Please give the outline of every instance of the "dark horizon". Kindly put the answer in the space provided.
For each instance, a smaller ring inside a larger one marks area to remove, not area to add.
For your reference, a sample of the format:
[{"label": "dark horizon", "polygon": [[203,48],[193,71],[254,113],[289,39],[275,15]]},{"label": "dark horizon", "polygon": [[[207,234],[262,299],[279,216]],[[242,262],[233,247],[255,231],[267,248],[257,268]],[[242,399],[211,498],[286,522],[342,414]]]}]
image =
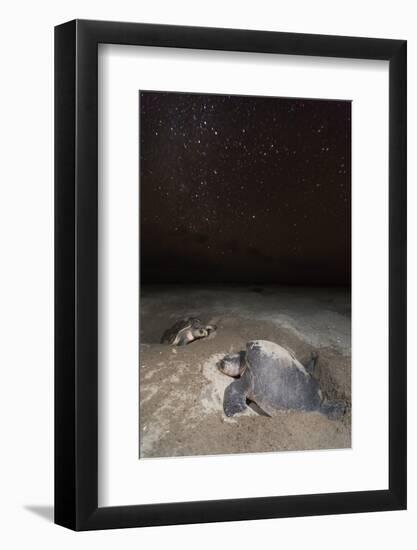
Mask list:
[{"label": "dark horizon", "polygon": [[140,92],[140,201],[141,283],[215,283],[325,285],[350,285],[351,251],[351,102],[347,101],[157,92]]}]

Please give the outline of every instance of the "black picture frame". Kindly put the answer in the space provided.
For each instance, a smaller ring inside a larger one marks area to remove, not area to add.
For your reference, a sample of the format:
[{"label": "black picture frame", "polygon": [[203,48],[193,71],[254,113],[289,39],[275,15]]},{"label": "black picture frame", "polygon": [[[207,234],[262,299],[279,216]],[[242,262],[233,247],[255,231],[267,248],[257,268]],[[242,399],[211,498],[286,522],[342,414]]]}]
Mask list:
[{"label": "black picture frame", "polygon": [[[205,28],[97,21],[74,20],[55,27],[55,523],[76,530],[85,530],[333,514],[406,509],[406,41],[213,28]],[[98,508],[98,352],[97,348],[98,322],[98,149],[98,43],[150,46],[362,59],[385,60],[389,61],[389,489],[328,494],[315,494]]]}]

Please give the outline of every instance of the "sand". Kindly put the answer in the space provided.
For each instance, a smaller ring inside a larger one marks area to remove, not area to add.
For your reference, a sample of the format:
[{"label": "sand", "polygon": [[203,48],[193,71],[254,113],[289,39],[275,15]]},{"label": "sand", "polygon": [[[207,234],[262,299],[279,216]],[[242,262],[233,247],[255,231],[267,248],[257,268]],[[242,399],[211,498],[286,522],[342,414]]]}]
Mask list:
[{"label": "sand", "polygon": [[[141,458],[323,449],[346,448],[351,447],[351,417],[349,413],[339,421],[329,419],[317,412],[278,412],[272,417],[266,417],[253,403],[240,415],[228,419],[223,413],[223,392],[232,379],[217,370],[217,363],[226,354],[244,349],[247,340],[264,339],[278,343],[292,353],[304,364],[313,349],[319,353],[316,371],[323,393],[330,398],[344,399],[351,403],[351,335],[350,296],[344,289],[263,287],[197,287],[156,286],[141,288],[140,368],[140,405],[139,438]],[[170,347],[159,343],[162,332],[177,320],[192,315],[218,327],[216,334],[183,347]]]}]

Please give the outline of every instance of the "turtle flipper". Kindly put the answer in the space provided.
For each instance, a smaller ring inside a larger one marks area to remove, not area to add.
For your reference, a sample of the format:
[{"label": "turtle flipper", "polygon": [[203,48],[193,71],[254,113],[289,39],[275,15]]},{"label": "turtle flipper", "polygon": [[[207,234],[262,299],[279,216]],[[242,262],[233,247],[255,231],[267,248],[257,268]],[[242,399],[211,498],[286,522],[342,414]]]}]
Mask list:
[{"label": "turtle flipper", "polygon": [[174,345],[180,346],[184,346],[194,341],[195,339],[194,335],[192,333],[189,329],[187,329],[179,332],[176,338],[175,337]]},{"label": "turtle flipper", "polygon": [[340,400],[329,401],[331,400],[326,400],[321,403],[320,409],[319,409],[322,414],[326,415],[329,419],[333,420],[337,420],[341,418],[346,414],[347,408],[347,402]]},{"label": "turtle flipper", "polygon": [[183,333],[185,334],[180,334],[177,338],[175,343],[176,343],[177,346],[184,346],[188,344],[193,341],[193,338],[187,333]]},{"label": "turtle flipper", "polygon": [[239,378],[233,382],[225,389],[224,396],[224,401],[223,406],[226,416],[230,417],[246,409],[247,405],[246,401],[247,395],[248,385],[247,381],[243,378]]},{"label": "turtle flipper", "polygon": [[314,375],[316,365],[318,357],[318,353],[316,352],[311,352],[311,354],[310,359],[308,363],[304,365],[305,368],[309,374]]},{"label": "turtle flipper", "polygon": [[275,413],[275,409],[268,403],[263,401],[261,402],[257,401],[255,402],[254,402],[264,416],[272,417]]}]

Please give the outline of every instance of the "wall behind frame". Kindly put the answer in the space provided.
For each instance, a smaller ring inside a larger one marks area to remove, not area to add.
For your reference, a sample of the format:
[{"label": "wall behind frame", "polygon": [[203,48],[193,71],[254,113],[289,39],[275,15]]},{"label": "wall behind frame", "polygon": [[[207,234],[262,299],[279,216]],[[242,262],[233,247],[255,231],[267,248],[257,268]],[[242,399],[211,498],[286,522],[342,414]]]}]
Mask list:
[{"label": "wall behind frame", "polygon": [[[0,505],[3,522],[0,540],[4,547],[12,549],[31,545],[48,549],[90,548],[92,544],[105,548],[138,548],[195,548],[197,540],[200,548],[210,550],[231,545],[257,548],[267,541],[293,548],[322,548],[323,543],[336,544],[339,550],[361,547],[366,540],[383,549],[393,548],[400,539],[406,549],[416,542],[415,523],[417,519],[416,472],[412,465],[416,463],[416,400],[412,394],[409,400],[409,508],[407,512],[260,521],[229,524],[182,526],[76,534],[53,525],[51,521],[53,454],[53,231],[53,26],[75,17],[125,21],[244,28],[294,32],[306,32],[408,39],[409,73],[408,77],[409,99],[417,96],[417,74],[412,68],[417,64],[417,44],[413,4],[405,0],[393,4],[353,1],[348,4],[322,0],[315,2],[303,0],[287,5],[260,0],[256,4],[243,0],[239,4],[217,0],[197,2],[159,0],[140,4],[122,0],[116,3],[93,0],[31,3],[24,0],[7,5],[1,37],[3,51],[1,101],[5,154],[0,167],[2,258],[1,285],[1,322],[2,345],[0,349],[2,370],[0,410],[2,420],[1,491]],[[417,279],[417,220],[409,213],[409,281]],[[415,286],[409,288],[409,331],[413,336],[417,329],[417,299]],[[409,151],[417,147],[416,103],[409,100]],[[416,159],[409,155],[409,205],[417,205],[416,179]],[[410,338],[409,365],[417,364],[415,338]],[[414,390],[417,380],[415,369],[409,369],[409,388]]]}]

